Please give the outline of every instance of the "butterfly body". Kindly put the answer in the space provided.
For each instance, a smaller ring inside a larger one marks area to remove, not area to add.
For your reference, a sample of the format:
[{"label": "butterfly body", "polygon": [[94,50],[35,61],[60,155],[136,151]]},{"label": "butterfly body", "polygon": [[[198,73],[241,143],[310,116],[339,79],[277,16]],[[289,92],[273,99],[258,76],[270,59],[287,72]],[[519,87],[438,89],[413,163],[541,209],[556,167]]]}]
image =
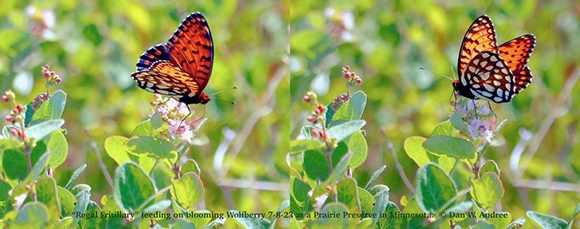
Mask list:
[{"label": "butterfly body", "polygon": [[524,35],[497,46],[495,31],[492,22],[485,14],[476,19],[467,31],[462,43],[458,63],[459,79],[453,82],[454,91],[467,98],[474,99],[483,99],[497,103],[501,103],[510,102],[514,96],[524,89],[531,83],[532,75],[527,63],[535,46],[535,37],[531,34]]},{"label": "butterfly body", "polygon": [[137,82],[138,86],[150,92],[157,93],[171,97],[181,102],[188,104],[205,104],[211,100],[203,91],[210,79],[213,63],[214,55],[213,42],[210,30],[206,20],[201,14],[196,12],[191,14],[184,20],[176,31],[171,37],[167,43],[154,46],[147,50],[141,55],[137,64],[137,71],[130,76]]}]

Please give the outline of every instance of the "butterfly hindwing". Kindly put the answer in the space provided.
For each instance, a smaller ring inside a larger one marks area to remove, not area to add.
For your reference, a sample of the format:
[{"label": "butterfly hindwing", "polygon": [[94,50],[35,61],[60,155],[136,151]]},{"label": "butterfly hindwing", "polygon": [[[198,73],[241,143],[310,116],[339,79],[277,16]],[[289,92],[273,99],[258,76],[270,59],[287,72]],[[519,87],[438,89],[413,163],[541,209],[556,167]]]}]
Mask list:
[{"label": "butterfly hindwing", "polygon": [[475,97],[492,101],[498,103],[509,102],[515,94],[514,89],[514,84],[515,80],[514,76],[503,59],[498,54],[488,51],[484,51],[473,58],[466,68],[464,73],[460,78],[461,83],[464,87],[469,88],[470,91]]},{"label": "butterfly hindwing", "polygon": [[131,75],[138,83],[139,87],[151,92],[169,96],[180,99],[184,96],[194,97],[198,93],[199,87],[190,75],[168,61],[157,61],[147,70],[139,71]]},{"label": "butterfly hindwing", "polygon": [[485,51],[489,51],[497,53],[497,44],[494,26],[490,19],[485,15],[481,15],[483,16],[478,17],[468,29],[463,39],[460,51],[458,63],[458,69],[460,77],[463,73],[463,71],[471,60],[480,53]]}]

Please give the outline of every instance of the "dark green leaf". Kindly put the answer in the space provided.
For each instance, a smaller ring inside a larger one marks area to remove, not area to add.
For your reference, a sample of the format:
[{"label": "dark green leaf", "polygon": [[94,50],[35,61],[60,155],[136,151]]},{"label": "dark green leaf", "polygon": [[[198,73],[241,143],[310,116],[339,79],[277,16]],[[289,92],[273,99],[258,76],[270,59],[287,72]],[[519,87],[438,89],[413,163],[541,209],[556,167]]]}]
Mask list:
[{"label": "dark green leaf", "polygon": [[309,151],[304,152],[304,168],[306,173],[310,178],[315,179],[322,181],[326,180],[330,174],[328,161],[326,156],[324,153],[317,151]]},{"label": "dark green leaf", "polygon": [[457,192],[455,184],[442,168],[435,164],[429,163],[419,169],[416,177],[415,188],[415,196],[419,208],[425,212],[432,213],[438,213],[445,205],[445,204],[455,196]]},{"label": "dark green leaf", "polygon": [[19,151],[15,150],[6,150],[3,154],[2,164],[6,174],[9,178],[13,179],[17,179],[21,181],[25,179],[28,174],[28,167],[25,154]]},{"label": "dark green leaf", "polygon": [[450,122],[453,126],[456,129],[467,133],[468,131],[468,129],[466,123],[464,122],[462,117],[460,113],[456,112],[455,112],[451,115],[450,120]]},{"label": "dark green leaf", "polygon": [[119,208],[127,212],[133,212],[139,210],[139,207],[148,200],[148,198],[155,194],[155,188],[152,180],[148,176],[146,172],[138,165],[132,162],[127,162],[117,167],[114,179],[114,192],[115,200]]}]

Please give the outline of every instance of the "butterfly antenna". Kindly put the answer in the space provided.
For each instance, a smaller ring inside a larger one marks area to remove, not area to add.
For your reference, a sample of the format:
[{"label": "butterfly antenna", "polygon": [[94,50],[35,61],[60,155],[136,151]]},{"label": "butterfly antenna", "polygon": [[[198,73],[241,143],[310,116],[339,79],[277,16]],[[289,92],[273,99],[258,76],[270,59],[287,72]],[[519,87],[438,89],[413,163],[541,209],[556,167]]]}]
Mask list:
[{"label": "butterfly antenna", "polygon": [[453,66],[450,66],[452,73],[454,82],[456,80],[458,80],[455,78],[456,76]]},{"label": "butterfly antenna", "polygon": [[231,90],[237,89],[237,86],[234,86],[234,87],[226,89],[216,92],[210,95],[212,96],[225,92]]},{"label": "butterfly antenna", "polygon": [[427,69],[422,66],[420,66],[420,69],[423,70],[428,71],[432,73],[437,75],[442,76],[453,81],[455,80],[453,79],[452,78],[442,74],[438,73],[435,72]]}]

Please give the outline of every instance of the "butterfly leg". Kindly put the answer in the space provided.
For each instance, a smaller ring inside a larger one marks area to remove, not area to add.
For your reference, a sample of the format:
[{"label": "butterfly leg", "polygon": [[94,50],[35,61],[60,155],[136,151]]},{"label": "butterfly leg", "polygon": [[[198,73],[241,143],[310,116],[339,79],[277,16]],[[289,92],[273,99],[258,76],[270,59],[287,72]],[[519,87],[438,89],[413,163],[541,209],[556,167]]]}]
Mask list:
[{"label": "butterfly leg", "polygon": [[188,114],[183,118],[179,126],[181,126],[186,119],[192,114],[192,112],[189,106],[190,105],[185,104],[188,110]]},{"label": "butterfly leg", "polygon": [[490,110],[494,115],[494,116],[497,120],[497,116],[493,110],[491,106],[489,101],[487,101],[488,105],[488,106]]}]

